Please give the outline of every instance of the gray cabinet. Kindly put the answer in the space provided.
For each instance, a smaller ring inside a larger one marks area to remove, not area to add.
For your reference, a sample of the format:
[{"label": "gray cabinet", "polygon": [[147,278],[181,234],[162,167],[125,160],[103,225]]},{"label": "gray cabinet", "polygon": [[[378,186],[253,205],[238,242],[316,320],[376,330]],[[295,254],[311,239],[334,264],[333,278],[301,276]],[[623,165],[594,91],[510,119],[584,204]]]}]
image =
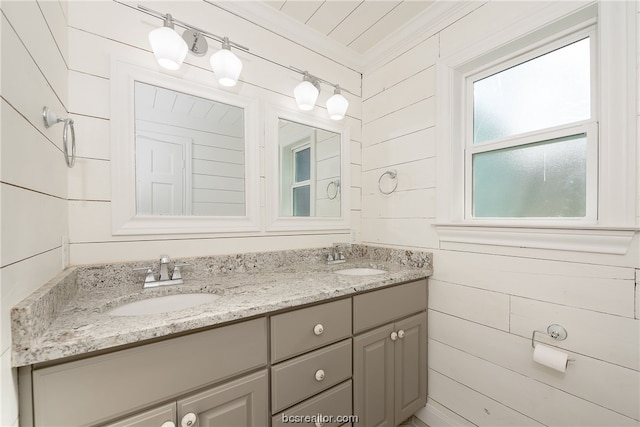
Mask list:
[{"label": "gray cabinet", "polygon": [[42,426],[62,425],[117,427],[148,427],[261,426],[290,424],[292,420],[301,420],[302,424],[316,425],[315,416],[328,417],[323,426],[337,426],[359,416],[357,426],[395,426],[426,404],[426,315],[427,299],[426,280],[420,280],[297,309],[87,358],[51,365],[22,368],[20,375],[23,410],[20,424]]},{"label": "gray cabinet", "polygon": [[271,365],[271,387],[272,425],[308,425],[337,426],[343,424],[345,417],[352,416],[352,337],[352,323],[351,298],[344,299],[296,310],[271,317],[271,349],[272,361],[279,362]]},{"label": "gray cabinet", "polygon": [[178,418],[178,426],[189,427],[193,426],[206,427],[222,426],[227,427],[262,427],[267,425],[269,419],[268,408],[268,375],[266,370],[259,372],[180,400],[177,402]]},{"label": "gray cabinet", "polygon": [[102,427],[189,427],[193,426],[256,427],[265,426],[268,421],[268,371],[264,370],[206,390],[171,403],[113,422]]},{"label": "gray cabinet", "polygon": [[152,426],[163,427],[175,427],[177,415],[175,402],[144,411],[135,415],[120,420],[114,423],[110,423],[102,427],[148,427]]},{"label": "gray cabinet", "polygon": [[[353,365],[354,413],[362,425],[374,427],[395,427],[426,404],[426,340],[427,336],[426,299],[426,282],[414,282],[409,284],[361,295],[366,299],[358,301],[359,296],[354,297],[354,325],[361,325],[362,329],[376,325],[380,321],[372,314],[377,310],[382,310],[380,318],[385,320],[394,314],[399,316],[399,320],[379,326],[355,336],[353,341],[354,351]],[[409,298],[406,305],[399,301],[387,309],[382,309],[382,301],[397,298],[393,291],[397,291],[403,298]],[[361,319],[356,320],[356,313],[362,313]],[[402,318],[408,314],[417,310],[418,313]]]},{"label": "gray cabinet", "polygon": [[[261,318],[115,352],[47,367],[33,369],[31,398],[33,403],[33,424],[37,426],[73,426],[96,425],[150,407],[156,403],[170,401],[202,388],[254,371],[267,365],[267,319]],[[28,423],[29,416],[22,418],[24,426]]]}]

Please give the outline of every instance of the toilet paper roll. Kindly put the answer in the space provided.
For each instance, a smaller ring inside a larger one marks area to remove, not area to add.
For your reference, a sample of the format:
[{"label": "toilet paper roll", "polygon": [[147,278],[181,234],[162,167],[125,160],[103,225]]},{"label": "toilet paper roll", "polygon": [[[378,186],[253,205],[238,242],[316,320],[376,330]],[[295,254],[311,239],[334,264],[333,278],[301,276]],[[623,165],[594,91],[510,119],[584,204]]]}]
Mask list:
[{"label": "toilet paper roll", "polygon": [[551,347],[538,343],[536,343],[533,355],[533,360],[538,363],[544,365],[561,372],[565,372],[568,362],[568,354]]}]

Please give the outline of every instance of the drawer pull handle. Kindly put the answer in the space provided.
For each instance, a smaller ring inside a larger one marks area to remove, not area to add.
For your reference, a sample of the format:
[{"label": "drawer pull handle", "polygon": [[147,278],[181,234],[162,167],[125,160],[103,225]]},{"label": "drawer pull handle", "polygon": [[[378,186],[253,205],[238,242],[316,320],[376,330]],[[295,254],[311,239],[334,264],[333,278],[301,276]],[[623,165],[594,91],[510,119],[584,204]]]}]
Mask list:
[{"label": "drawer pull handle", "polygon": [[403,330],[399,330],[398,333],[398,338],[400,338],[401,339],[405,337],[405,332]]},{"label": "drawer pull handle", "polygon": [[167,421],[165,422],[160,426],[163,427],[176,427],[174,422],[171,421]]},{"label": "drawer pull handle", "polygon": [[189,412],[191,413],[187,413],[182,419],[181,422],[181,426],[184,427],[190,427],[194,425],[196,423],[197,419],[197,415],[195,413]]},{"label": "drawer pull handle", "polygon": [[323,331],[324,333],[324,328],[322,324],[316,324],[313,329],[315,335],[317,336],[322,335]]},{"label": "drawer pull handle", "polygon": [[396,341],[398,337],[398,332],[397,334],[394,330],[390,335],[390,337],[392,341]]},{"label": "drawer pull handle", "polygon": [[320,369],[318,370],[317,370],[315,374],[315,378],[317,381],[321,381],[324,380],[325,376],[325,374],[324,370]]}]

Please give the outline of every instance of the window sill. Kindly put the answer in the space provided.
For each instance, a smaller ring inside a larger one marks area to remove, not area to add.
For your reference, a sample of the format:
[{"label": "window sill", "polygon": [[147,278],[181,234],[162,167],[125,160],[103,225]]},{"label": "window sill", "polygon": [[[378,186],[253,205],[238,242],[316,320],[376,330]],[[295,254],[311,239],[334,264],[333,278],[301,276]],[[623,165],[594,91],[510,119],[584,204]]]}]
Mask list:
[{"label": "window sill", "polygon": [[537,226],[533,227],[501,225],[455,224],[446,224],[442,223],[435,225],[440,242],[473,244],[542,249],[624,255],[627,251],[638,228],[634,227],[589,227],[571,228],[559,226]]}]

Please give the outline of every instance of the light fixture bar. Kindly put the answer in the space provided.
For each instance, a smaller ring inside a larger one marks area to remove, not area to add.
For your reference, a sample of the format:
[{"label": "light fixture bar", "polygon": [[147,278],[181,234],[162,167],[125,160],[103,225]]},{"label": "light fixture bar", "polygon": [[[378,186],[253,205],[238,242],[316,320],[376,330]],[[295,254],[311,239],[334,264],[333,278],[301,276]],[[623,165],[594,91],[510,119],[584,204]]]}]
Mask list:
[{"label": "light fixture bar", "polygon": [[[177,25],[189,30],[196,31],[209,38],[221,43],[229,43],[227,44],[234,47],[248,52],[250,50],[249,48],[229,40],[227,37],[223,37],[219,36],[175,18],[176,17],[171,16],[173,24]],[[155,10],[149,8],[145,6],[138,4],[137,7],[141,10],[161,19],[166,19],[169,14],[164,14]]]},{"label": "light fixture bar", "polygon": [[289,66],[288,68],[311,79],[319,83],[323,83],[334,88],[335,89],[339,89],[340,91],[349,93],[355,96],[358,96],[340,86],[329,81],[318,77],[309,73],[308,71],[302,70],[292,66]]}]

